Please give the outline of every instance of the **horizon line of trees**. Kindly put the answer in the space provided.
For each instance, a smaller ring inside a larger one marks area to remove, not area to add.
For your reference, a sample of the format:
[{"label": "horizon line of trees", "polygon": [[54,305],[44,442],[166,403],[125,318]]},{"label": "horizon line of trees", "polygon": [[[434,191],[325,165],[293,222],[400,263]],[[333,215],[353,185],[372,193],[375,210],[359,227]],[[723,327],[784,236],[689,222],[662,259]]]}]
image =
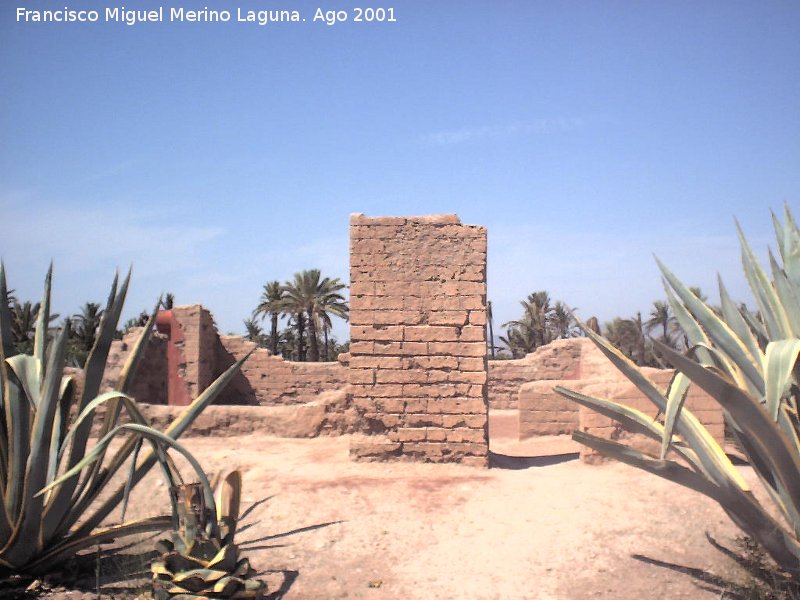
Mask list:
[{"label": "horizon line of trees", "polygon": [[[69,341],[67,349],[67,365],[83,367],[93,346],[104,313],[100,303],[86,302],[80,308],[79,312],[70,315],[67,319]],[[18,301],[13,289],[8,291],[8,303],[11,319],[11,336],[16,351],[21,354],[32,354],[36,325],[40,308],[40,302]],[[120,340],[130,328],[144,326],[151,315],[144,309],[138,316],[128,319],[121,329],[117,330],[115,338]],[[166,310],[171,309],[174,303],[174,295],[168,292],[160,305]],[[52,313],[49,318],[48,329],[54,329],[53,323],[61,316],[57,313]]]},{"label": "horizon line of trees", "polygon": [[[487,303],[488,345],[491,358],[520,358],[557,339],[585,336],[573,316],[574,309],[559,301],[553,302],[547,291],[537,291],[520,301],[523,311],[522,317],[502,324],[507,334],[499,336],[500,346],[494,344],[491,301]],[[686,337],[667,300],[655,300],[647,318],[643,318],[640,310],[630,318],[616,317],[601,326],[596,318],[592,317],[586,321],[586,326],[601,334],[639,366],[663,368],[665,366],[654,349],[653,339],[677,350],[687,351]],[[690,287],[691,291],[704,302],[708,299],[698,287]],[[721,312],[717,307],[711,309]]]}]

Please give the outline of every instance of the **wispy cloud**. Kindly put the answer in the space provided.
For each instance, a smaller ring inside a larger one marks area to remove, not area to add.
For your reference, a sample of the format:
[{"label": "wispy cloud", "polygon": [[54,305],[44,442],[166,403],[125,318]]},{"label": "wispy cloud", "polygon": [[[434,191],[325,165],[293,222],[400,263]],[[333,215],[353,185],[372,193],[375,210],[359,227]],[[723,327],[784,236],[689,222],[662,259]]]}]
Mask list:
[{"label": "wispy cloud", "polygon": [[540,119],[503,125],[472,127],[453,130],[447,130],[421,135],[422,143],[429,145],[443,146],[464,143],[484,139],[508,137],[570,131],[576,130],[585,127],[586,119],[579,117],[559,117],[561,118]]}]

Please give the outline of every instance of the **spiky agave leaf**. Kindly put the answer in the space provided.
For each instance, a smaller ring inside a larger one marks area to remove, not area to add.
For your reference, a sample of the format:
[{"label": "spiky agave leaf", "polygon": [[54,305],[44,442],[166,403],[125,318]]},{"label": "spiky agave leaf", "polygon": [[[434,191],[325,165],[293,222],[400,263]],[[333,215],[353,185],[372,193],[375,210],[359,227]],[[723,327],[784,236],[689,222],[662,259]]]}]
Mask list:
[{"label": "spiky agave leaf", "polygon": [[[659,262],[669,300],[690,344],[690,358],[656,341],[655,347],[680,372],[675,376],[688,378],[718,402],[737,441],[789,527],[776,520],[743,483],[737,470],[728,462],[718,445],[682,404],[683,384],[676,387],[674,396],[666,399],[666,417],[661,460],[622,445],[581,432],[574,433],[575,439],[601,453],[659,475],[712,497],[744,531],[758,541],[779,565],[800,580],[800,420],[798,416],[800,336],[796,335],[800,319],[800,233],[787,206],[784,225],[773,216],[783,268],[770,253],[773,282],[768,280],[738,226],[744,271],[760,309],[758,316],[733,303],[720,279],[721,316],[716,314]],[[661,411],[661,402],[650,384],[607,342],[587,330],[589,336],[612,361]],[[652,437],[660,428],[632,419],[630,410],[596,399],[579,398],[558,388],[561,393]],[[691,469],[664,459],[667,448],[681,449],[680,439],[692,449],[684,455]]]},{"label": "spiky agave leaf", "polygon": [[[165,515],[101,529],[100,522],[112,509],[125,501],[130,490],[158,459],[166,475],[176,470],[161,446],[171,445],[236,372],[243,361],[237,362],[222,379],[216,382],[173,424],[172,431],[166,434],[151,430],[134,401],[118,391],[97,399],[108,354],[122,309],[130,278],[130,271],[120,286],[115,277],[95,341],[85,365],[83,393],[77,399],[71,379],[62,378],[68,326],[64,326],[55,340],[48,338],[51,277],[49,270],[40,309],[33,356],[15,355],[10,328],[10,316],[4,265],[0,262],[0,456],[0,567],[11,570],[35,572],[51,568],[54,564],[95,543],[143,531],[163,530],[173,520]],[[107,443],[97,444],[90,454],[98,469],[88,468],[86,447],[97,407],[103,403],[116,405],[114,409],[105,411],[105,428],[114,433],[121,409],[125,407],[133,423],[124,427],[128,431],[158,443],[142,464],[132,464],[133,477],[95,513],[86,515],[90,504],[107,486],[112,476],[136,450],[141,441],[129,440],[103,466]],[[146,345],[150,330],[146,329],[135,346],[118,382],[118,387],[126,391]],[[72,403],[79,417],[71,428],[67,425]]]}]

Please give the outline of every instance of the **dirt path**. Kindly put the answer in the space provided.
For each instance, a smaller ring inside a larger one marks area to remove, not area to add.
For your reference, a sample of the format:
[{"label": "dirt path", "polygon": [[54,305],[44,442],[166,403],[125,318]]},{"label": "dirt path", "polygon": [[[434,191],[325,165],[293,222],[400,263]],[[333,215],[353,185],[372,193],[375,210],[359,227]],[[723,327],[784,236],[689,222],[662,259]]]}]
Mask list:
[{"label": "dirt path", "polygon": [[[182,440],[209,471],[239,466],[244,472],[244,507],[263,499],[246,519],[238,540],[248,548],[252,566],[263,571],[274,599],[373,599],[377,600],[526,599],[551,600],[679,598],[720,599],[720,590],[703,590],[699,580],[664,566],[653,565],[653,561],[705,570],[717,576],[741,578],[731,562],[707,543],[705,531],[729,546],[737,531],[718,506],[700,495],[617,463],[591,467],[576,460],[516,470],[498,469],[484,470],[454,465],[353,463],[348,460],[348,437],[295,440],[252,435],[235,438],[189,438]],[[135,491],[130,517],[154,514],[164,496],[164,485],[153,473]],[[95,598],[92,593],[49,593],[46,598]]]},{"label": "dirt path", "polygon": [[[210,470],[236,465],[243,469],[246,503],[268,498],[245,521],[253,526],[241,533],[241,541],[255,541],[250,561],[257,568],[272,571],[267,577],[271,592],[289,585],[284,598],[445,599],[564,599],[719,598],[719,592],[703,591],[694,578],[632,558],[636,555],[728,576],[733,572],[730,561],[711,548],[705,538],[706,531],[726,543],[737,533],[720,508],[706,498],[619,464],[591,466],[575,461],[518,470],[483,470],[452,465],[350,463],[347,437],[295,440],[250,436],[224,439],[192,438],[185,441]],[[281,534],[309,528],[287,537]]]}]

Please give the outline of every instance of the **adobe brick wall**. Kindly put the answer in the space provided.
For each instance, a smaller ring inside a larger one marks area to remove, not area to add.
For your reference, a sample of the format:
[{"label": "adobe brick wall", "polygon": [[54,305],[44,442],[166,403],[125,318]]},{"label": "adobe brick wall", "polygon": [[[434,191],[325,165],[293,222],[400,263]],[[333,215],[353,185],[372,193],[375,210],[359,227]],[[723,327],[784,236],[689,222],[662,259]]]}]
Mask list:
[{"label": "adobe brick wall", "polygon": [[[241,375],[235,378],[222,393],[217,402],[221,404],[257,404],[263,406],[295,405],[315,401],[322,393],[344,389],[348,383],[348,368],[339,362],[292,362],[271,354],[267,349],[258,348],[244,364],[241,370]],[[217,364],[214,376],[222,373],[236,361],[243,357],[257,345],[239,336],[220,336],[217,348]]]},{"label": "adobe brick wall", "polygon": [[[166,338],[155,332],[151,337],[146,351],[139,365],[130,393],[137,401],[158,404],[165,404],[167,397],[167,369],[166,352],[167,342]],[[115,386],[122,369],[129,354],[142,332],[142,328],[133,328],[120,340],[116,340],[112,342],[101,386],[102,392],[111,389]]]},{"label": "adobe brick wall", "polygon": [[[627,431],[618,423],[585,407],[579,406],[579,430],[601,437],[626,443],[645,451],[657,452],[661,445],[639,434],[634,435]],[[657,413],[655,406],[649,401],[629,382],[621,382],[597,381],[585,386],[581,391],[586,394],[615,401],[639,410],[654,418]],[[724,439],[724,421],[722,411],[718,404],[699,387],[692,385],[689,389],[685,407],[692,411],[695,415],[708,430],[717,442],[722,443]],[[672,370],[645,369],[646,374],[664,392],[672,376]],[[600,458],[599,454],[589,448],[581,446],[581,458],[588,462],[597,462]]]},{"label": "adobe brick wall", "polygon": [[581,353],[582,343],[573,339],[555,341],[538,348],[533,352],[520,359],[508,360],[488,360],[488,394],[490,409],[518,409],[518,397],[521,385],[529,382],[546,379],[557,379],[562,380],[577,379],[580,375]]},{"label": "adobe brick wall", "polygon": [[577,391],[581,391],[587,380],[563,379],[543,380],[523,384],[519,390],[519,440],[545,435],[557,435],[570,434],[579,427],[579,405],[567,399],[552,390],[557,384]]},{"label": "adobe brick wall", "polygon": [[[244,365],[241,371],[215,400],[215,404],[231,404],[273,406],[300,404],[315,401],[321,393],[345,389],[348,382],[347,367],[338,362],[304,363],[286,361],[280,357],[271,356],[268,350],[262,348],[257,350]],[[200,305],[173,307],[170,321],[180,377],[177,383],[179,397],[188,401],[195,399],[219,375],[256,345],[239,336],[219,336],[211,314]],[[167,337],[154,332],[134,383],[133,394],[140,401],[152,404],[168,404]],[[124,339],[113,342],[104,376],[104,388],[109,390],[115,382],[128,355],[142,329],[131,329]]]},{"label": "adobe brick wall", "polygon": [[486,303],[486,228],[461,224],[456,214],[421,217],[368,217],[358,214],[350,218],[350,258],[351,262],[350,317],[351,321],[350,380],[353,403],[372,435],[352,442],[350,455],[357,459],[382,460],[393,457],[438,462],[452,461],[486,466],[488,458],[487,422]]},{"label": "adobe brick wall", "polygon": [[[527,439],[535,436],[569,434],[578,429],[609,439],[629,439],[635,446],[651,450],[658,447],[639,436],[632,436],[623,430],[618,423],[555,393],[552,388],[558,385],[589,395],[615,401],[639,410],[655,419],[657,410],[630,381],[620,373],[588,338],[554,341],[563,348],[558,352],[549,352],[547,356],[560,356],[572,361],[571,377],[564,379],[543,379],[521,385],[518,398],[520,439]],[[694,413],[717,441],[722,442],[724,438],[724,421],[721,407],[697,386],[690,386],[685,406]],[[665,369],[642,368],[643,372],[664,392],[673,376],[673,370]],[[598,458],[597,453],[582,446],[581,457],[590,462]],[[548,369],[554,374],[560,371],[554,362]]]}]

